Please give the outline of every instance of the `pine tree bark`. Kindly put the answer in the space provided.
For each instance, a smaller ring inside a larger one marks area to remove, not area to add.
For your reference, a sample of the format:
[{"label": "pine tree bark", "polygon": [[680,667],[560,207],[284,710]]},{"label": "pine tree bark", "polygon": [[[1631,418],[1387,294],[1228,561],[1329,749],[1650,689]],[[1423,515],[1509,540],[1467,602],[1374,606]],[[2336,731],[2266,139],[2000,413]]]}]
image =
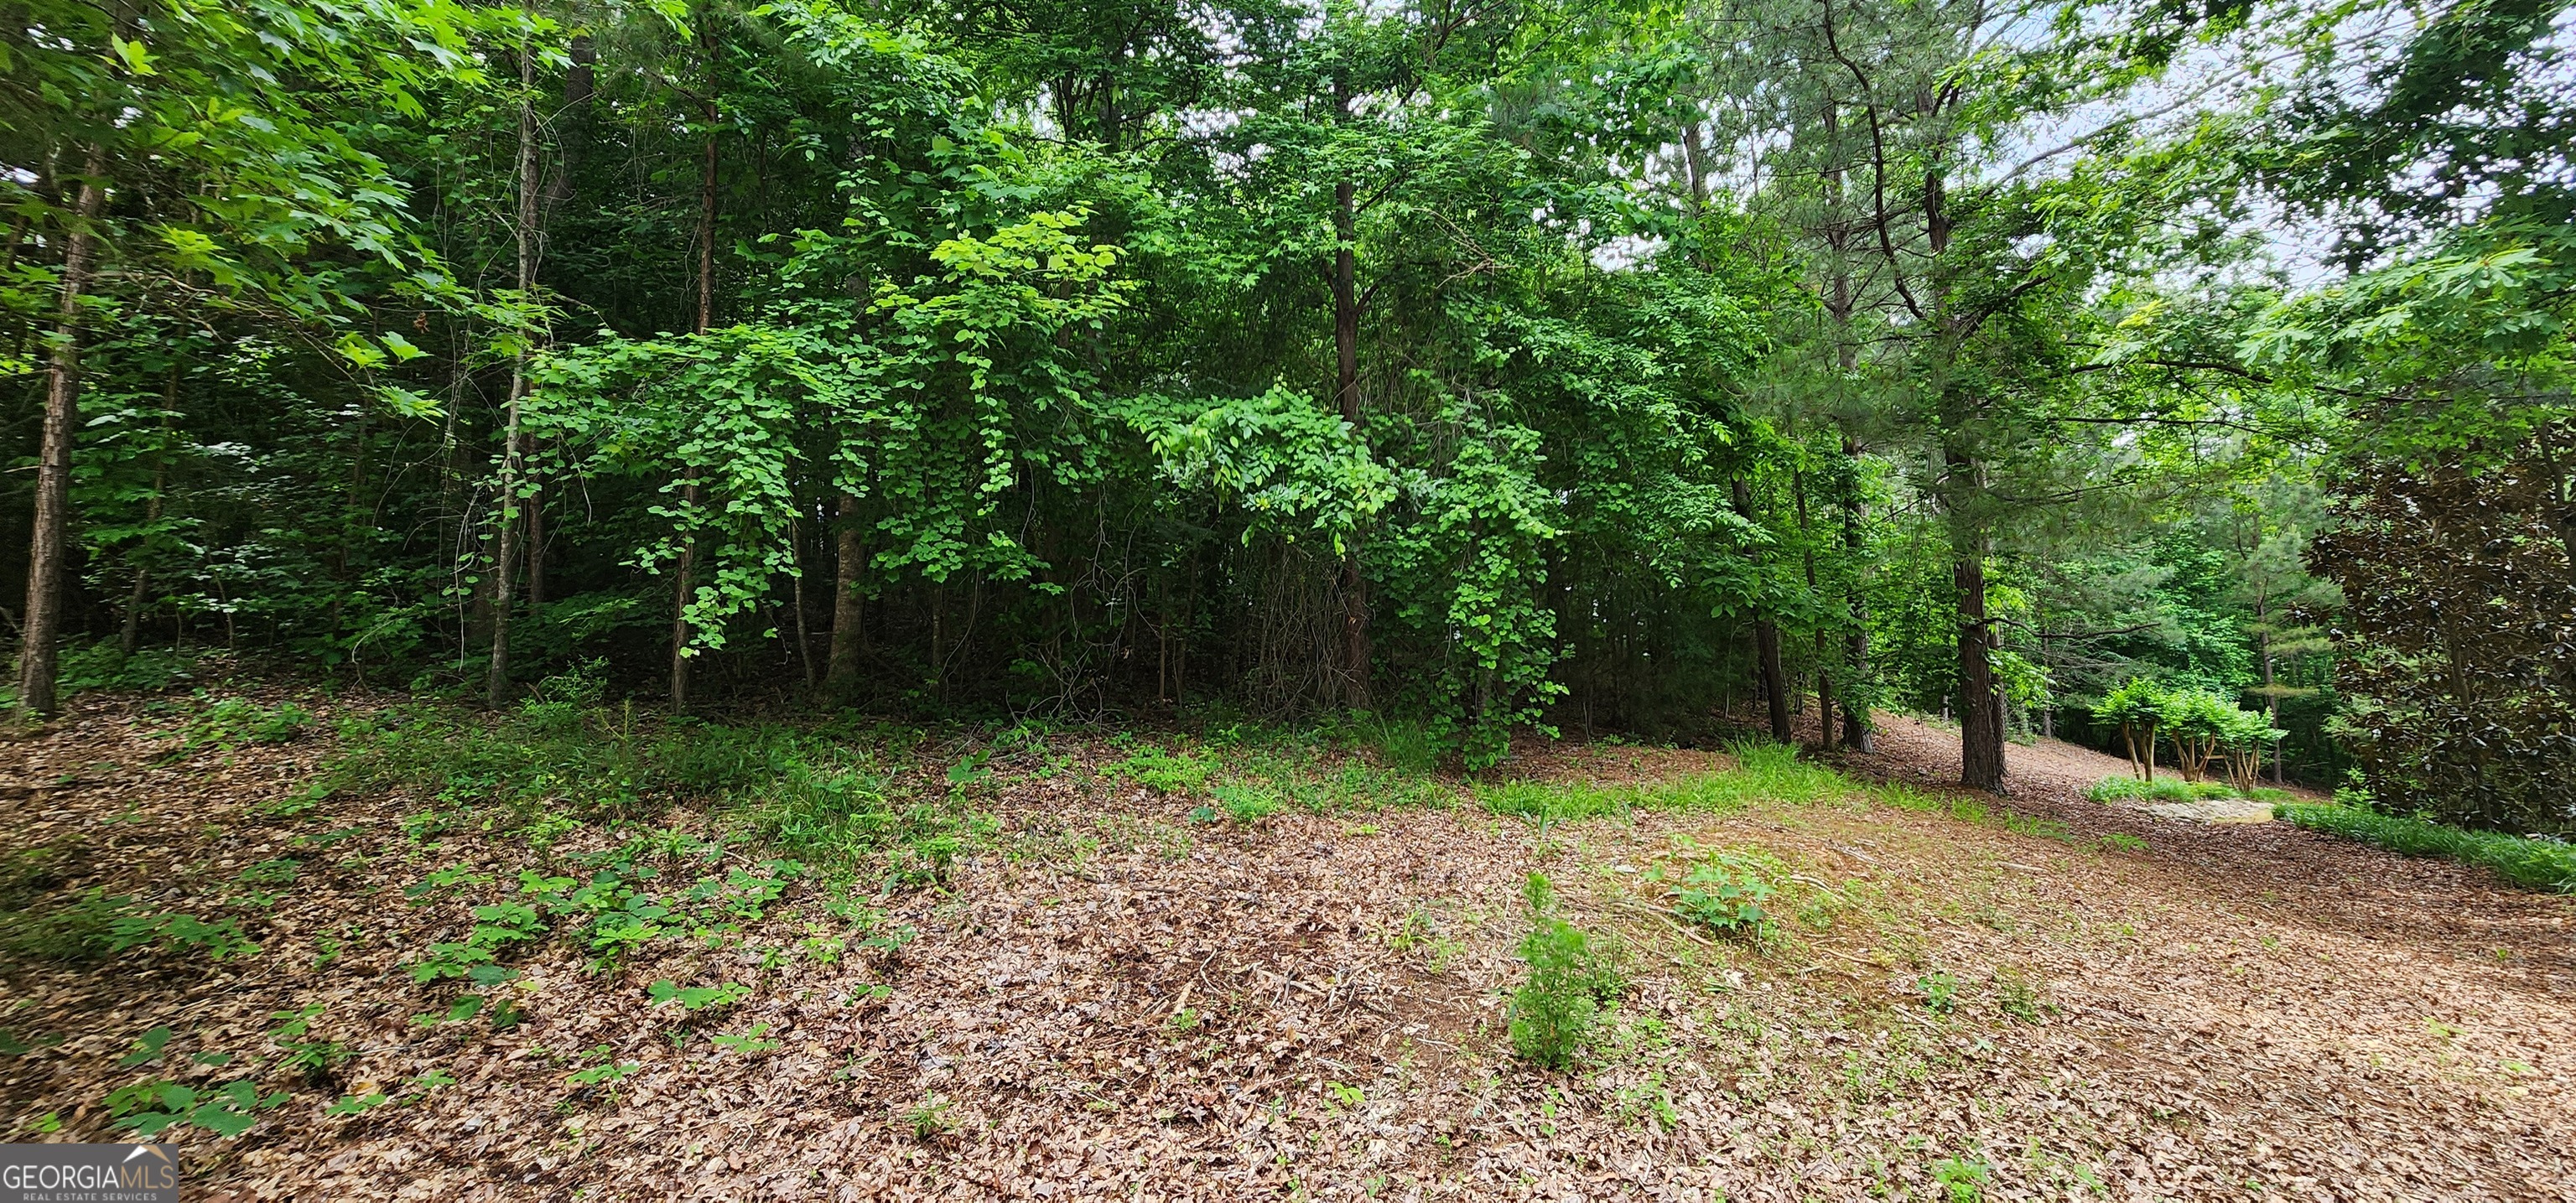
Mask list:
[{"label": "pine tree bark", "polygon": [[534,55],[524,44],[519,53],[520,83],[517,168],[518,200],[514,227],[517,263],[516,284],[522,316],[505,411],[498,490],[492,596],[494,600],[486,685],[486,702],[497,709],[507,703],[509,692],[509,638],[514,599],[512,581],[520,521],[519,480],[522,404],[528,387],[528,366],[535,325],[525,314],[533,299],[536,258],[537,215],[540,185],[537,175],[537,125],[533,109]]},{"label": "pine tree bark", "polygon": [[[1859,346],[1850,326],[1858,302],[1848,261],[1853,229],[1847,218],[1845,173],[1839,159],[1823,174],[1829,217],[1824,234],[1831,265],[1826,307],[1836,333],[1836,363],[1846,381],[1857,371]],[[1842,745],[1865,754],[1874,751],[1868,695],[1868,605],[1861,571],[1852,572],[1846,602],[1851,624],[1844,638],[1844,668],[1849,686],[1842,716]],[[1844,553],[1857,565],[1865,549],[1863,535],[1864,503],[1859,492],[1863,452],[1848,426],[1841,431],[1841,449],[1849,464],[1849,486],[1839,492]],[[1837,104],[1829,100],[1820,112],[1828,146],[1839,154],[1841,137]]]},{"label": "pine tree bark", "polygon": [[40,444],[28,587],[20,648],[19,707],[22,722],[50,715],[57,709],[58,642],[62,624],[62,582],[67,552],[68,488],[81,377],[80,298],[91,282],[97,245],[93,228],[104,209],[106,161],[103,147],[94,144],[87,149],[84,177],[75,208],[76,219],[65,243],[54,345],[49,358],[46,401]]}]

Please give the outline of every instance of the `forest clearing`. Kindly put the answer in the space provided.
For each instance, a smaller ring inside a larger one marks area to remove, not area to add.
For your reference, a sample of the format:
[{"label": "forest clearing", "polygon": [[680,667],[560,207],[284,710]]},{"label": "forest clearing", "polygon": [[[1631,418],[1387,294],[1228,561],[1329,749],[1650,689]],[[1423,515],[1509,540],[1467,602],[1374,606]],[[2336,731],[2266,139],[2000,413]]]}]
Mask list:
[{"label": "forest clearing", "polygon": [[0,0],[0,817],[0,1203],[31,1168],[182,1176],[191,1199],[659,1199],[2576,1200],[2576,0]]},{"label": "forest clearing", "polygon": [[[2008,801],[1877,785],[1753,747],[1753,758],[1612,744],[1530,747],[1515,775],[1472,785],[1276,734],[1212,740],[880,730],[852,739],[884,799],[943,799],[959,839],[932,882],[836,890],[819,871],[693,932],[684,923],[606,951],[568,920],[502,951],[510,976],[490,987],[409,973],[523,891],[519,873],[593,875],[612,863],[678,909],[684,881],[761,866],[757,805],[675,805],[532,849],[408,789],[312,791],[330,736],[187,750],[152,706],[116,700],[9,751],[11,890],[44,872],[239,915],[254,956],[183,944],[147,968],[9,967],[0,1094],[19,1129],[109,1139],[110,1094],[139,1076],[188,1084],[205,1097],[258,1061],[302,1057],[237,1139],[188,1145],[197,1198],[1991,1198],[2569,1199],[2576,1176],[2576,947],[2570,899],[2507,888],[2474,868],[2392,855],[2281,823],[2210,825],[2159,817],[2039,783]],[[1554,909],[1612,947],[1617,978],[1571,1067],[1533,1067],[1508,1038],[1531,871],[1555,883]],[[1735,865],[1766,890],[1764,933],[1680,922],[1670,890],[1702,864]],[[1919,723],[1883,715],[1896,776],[1938,740]],[[2119,761],[2058,744],[2028,750],[2058,761]],[[365,696],[314,710],[325,721],[384,704]]]}]

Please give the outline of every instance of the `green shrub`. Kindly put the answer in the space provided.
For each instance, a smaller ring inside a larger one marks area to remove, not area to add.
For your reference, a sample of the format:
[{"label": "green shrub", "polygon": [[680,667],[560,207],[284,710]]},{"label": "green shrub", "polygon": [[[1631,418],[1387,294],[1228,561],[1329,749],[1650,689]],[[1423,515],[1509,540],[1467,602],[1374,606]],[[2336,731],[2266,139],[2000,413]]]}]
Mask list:
[{"label": "green shrub", "polygon": [[1547,1068],[1560,1069],[1572,1064],[1591,1030],[1602,1003],[1616,999],[1626,986],[1612,955],[1584,931],[1547,913],[1552,907],[1552,891],[1545,876],[1533,872],[1525,884],[1525,898],[1534,913],[1533,928],[1519,946],[1519,955],[1530,967],[1530,978],[1514,991],[1508,1012],[1508,1034],[1515,1051],[1522,1057]]},{"label": "green shrub", "polygon": [[292,701],[270,709],[243,698],[230,698],[213,701],[192,720],[184,738],[184,747],[192,749],[211,746],[227,752],[243,746],[284,743],[296,737],[312,723],[312,714]]},{"label": "green shrub", "polygon": [[1246,824],[1256,823],[1279,810],[1284,803],[1277,794],[1267,790],[1242,786],[1217,786],[1212,792],[1218,803],[1235,822]]},{"label": "green shrub", "polygon": [[2276,805],[2275,815],[2302,827],[2369,843],[2409,856],[2440,857],[2489,868],[2503,878],[2523,886],[2560,893],[2576,893],[2576,846],[2555,840],[2462,829],[2418,818],[2386,815],[2361,807],[2336,803],[2293,803]]},{"label": "green shrub", "polygon": [[1763,936],[1771,930],[1771,916],[1765,905],[1775,892],[1756,862],[1740,855],[1721,853],[1692,868],[1680,887],[1673,890],[1673,910],[1685,919],[1723,933]]},{"label": "green shrub", "polygon": [[1195,792],[1205,787],[1214,766],[1189,751],[1172,752],[1148,744],[1124,760],[1103,765],[1102,773],[1131,780],[1158,792],[1175,794]]},{"label": "green shrub", "polygon": [[1519,954],[1531,967],[1531,977],[1515,991],[1509,1008],[1508,1033],[1516,1053],[1547,1068],[1562,1068],[1572,1063],[1597,1014],[1598,1005],[1587,980],[1592,957],[1587,934],[1560,919],[1541,917],[1520,945]]},{"label": "green shrub", "polygon": [[198,664],[199,654],[160,648],[141,648],[129,655],[110,642],[66,645],[60,656],[57,689],[62,696],[99,689],[159,692],[191,679]]}]

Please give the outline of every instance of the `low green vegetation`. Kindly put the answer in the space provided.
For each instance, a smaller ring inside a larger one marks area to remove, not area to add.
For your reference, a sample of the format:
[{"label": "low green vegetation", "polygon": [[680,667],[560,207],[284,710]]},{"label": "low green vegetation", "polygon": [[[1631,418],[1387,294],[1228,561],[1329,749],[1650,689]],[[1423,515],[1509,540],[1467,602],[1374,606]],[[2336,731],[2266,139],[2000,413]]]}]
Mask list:
[{"label": "low green vegetation", "polygon": [[1728,749],[1737,764],[1733,769],[1610,786],[1578,782],[1508,781],[1477,787],[1477,800],[1493,813],[1552,820],[1626,814],[1633,810],[1721,813],[1740,809],[1759,800],[1803,804],[1859,793],[1860,787],[1826,766],[1800,759],[1796,748],[1788,745],[1747,741]]},{"label": "low green vegetation", "polygon": [[2149,782],[2126,776],[2106,777],[2088,789],[2087,797],[2096,802],[2130,801],[2189,802],[2239,796],[2236,790],[2222,783],[2206,781],[2195,782],[2169,778]]},{"label": "low green vegetation", "polygon": [[942,786],[923,779],[913,755],[920,734],[828,723],[804,728],[772,724],[735,726],[656,716],[601,704],[596,679],[576,675],[546,681],[538,696],[495,716],[427,703],[342,723],[347,752],[334,762],[325,785],[334,790],[392,789],[414,796],[432,807],[410,823],[417,835],[429,835],[470,817],[488,831],[521,835],[540,849],[586,823],[643,820],[681,803],[709,809],[762,844],[829,875],[843,876],[881,865],[906,884],[939,882],[975,832],[989,826],[970,800],[987,771],[977,758],[950,769]]},{"label": "low green vegetation", "polygon": [[1508,1013],[1508,1036],[1517,1055],[1548,1069],[1563,1069],[1575,1063],[1588,1040],[1603,1004],[1613,1002],[1625,991],[1625,980],[1618,969],[1614,952],[1593,935],[1554,914],[1553,886],[1544,875],[1532,873],[1525,883],[1525,898],[1532,916],[1532,927],[1519,946],[1519,955],[1530,967],[1530,976],[1513,992]]},{"label": "low green vegetation", "polygon": [[2116,775],[2099,780],[2087,790],[2087,798],[2097,802],[2142,801],[2164,803],[2240,798],[2276,804],[2291,802],[2297,798],[2287,790],[2260,786],[2242,788],[2230,783],[2209,780],[2191,781],[2167,777],[2147,782],[2133,777]]},{"label": "low green vegetation", "polygon": [[1673,911],[1684,919],[1722,934],[1743,934],[1760,940],[1772,931],[1773,917],[1768,905],[1777,890],[1770,879],[1780,871],[1776,862],[1751,853],[1719,852],[1692,866],[1675,886],[1670,900]]},{"label": "low green vegetation", "polygon": [[2275,815],[2299,826],[2377,845],[2403,855],[2444,858],[2489,868],[2507,881],[2528,887],[2562,893],[2576,893],[2576,846],[2554,839],[2469,830],[2418,818],[2383,814],[2361,806],[2337,802],[2276,805]]}]

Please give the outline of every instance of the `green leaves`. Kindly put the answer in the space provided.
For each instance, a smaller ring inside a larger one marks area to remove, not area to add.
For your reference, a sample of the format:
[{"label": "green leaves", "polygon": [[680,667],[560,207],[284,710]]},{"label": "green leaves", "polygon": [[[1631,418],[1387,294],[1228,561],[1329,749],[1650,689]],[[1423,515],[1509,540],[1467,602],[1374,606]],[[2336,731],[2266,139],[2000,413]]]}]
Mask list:
[{"label": "green leaves", "polygon": [[261,1113],[282,1105],[289,1097],[285,1090],[261,1094],[253,1081],[239,1080],[204,1091],[167,1082],[153,1082],[122,1088],[108,1095],[107,1109],[115,1118],[113,1126],[130,1130],[137,1138],[150,1139],[173,1127],[193,1125],[224,1139],[239,1136],[257,1123]]},{"label": "green leaves", "polygon": [[1338,553],[1344,538],[1380,514],[1398,495],[1394,473],[1374,458],[1351,426],[1307,396],[1275,383],[1256,397],[1221,401],[1184,423],[1161,425],[1149,408],[1136,410],[1166,477],[1178,483],[1206,486],[1252,515],[1241,536],[1248,543],[1257,531],[1324,535]]},{"label": "green leaves", "polygon": [[654,982],[648,990],[655,1007],[677,1003],[687,1012],[693,1013],[703,1010],[720,1010],[728,1008],[750,996],[752,988],[738,983],[730,983],[714,987],[678,987],[667,979]]}]

